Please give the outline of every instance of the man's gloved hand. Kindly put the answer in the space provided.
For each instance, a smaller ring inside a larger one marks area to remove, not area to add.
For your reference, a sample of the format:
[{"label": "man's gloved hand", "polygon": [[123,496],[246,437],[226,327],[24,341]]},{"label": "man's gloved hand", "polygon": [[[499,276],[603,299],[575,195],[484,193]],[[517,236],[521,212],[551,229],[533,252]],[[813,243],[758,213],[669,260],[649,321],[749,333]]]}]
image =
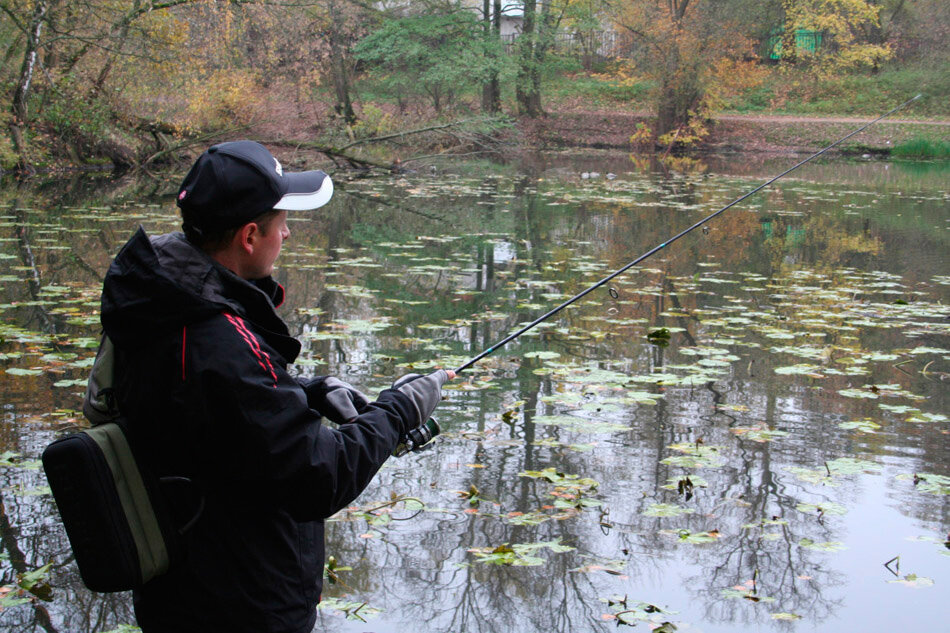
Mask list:
[{"label": "man's gloved hand", "polygon": [[429,375],[409,374],[398,379],[392,384],[392,389],[397,390],[408,396],[414,405],[416,415],[415,420],[408,420],[408,429],[416,428],[427,421],[442,398],[441,388],[443,384],[454,376],[454,371],[451,376],[446,370],[439,369]]},{"label": "man's gloved hand", "polygon": [[338,424],[351,422],[358,417],[360,410],[369,404],[368,398],[354,387],[345,382],[334,377],[318,377],[302,385],[307,395],[308,405],[319,412],[325,417]]}]

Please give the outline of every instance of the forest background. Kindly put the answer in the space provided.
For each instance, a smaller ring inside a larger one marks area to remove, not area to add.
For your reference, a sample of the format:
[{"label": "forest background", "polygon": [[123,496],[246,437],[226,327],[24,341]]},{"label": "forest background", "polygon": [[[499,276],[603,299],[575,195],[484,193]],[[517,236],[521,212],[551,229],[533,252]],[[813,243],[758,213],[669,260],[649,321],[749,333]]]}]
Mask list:
[{"label": "forest background", "polygon": [[[524,0],[514,5],[502,0],[411,0],[372,2],[349,0],[0,0],[1,169],[25,172],[68,166],[144,167],[183,160],[190,152],[219,140],[242,137],[317,151],[346,166],[393,166],[426,156],[497,151],[500,146],[603,145],[666,152],[726,144],[741,131],[727,123],[752,114],[773,127],[779,114],[807,129],[812,118],[871,117],[921,92],[925,95],[902,117],[934,123],[910,126],[880,141],[880,152],[950,157],[950,2],[935,0]],[[607,130],[601,143],[588,127],[594,120]],[[516,23],[520,36],[505,35],[505,22]],[[771,141],[792,146],[802,138]]]}]

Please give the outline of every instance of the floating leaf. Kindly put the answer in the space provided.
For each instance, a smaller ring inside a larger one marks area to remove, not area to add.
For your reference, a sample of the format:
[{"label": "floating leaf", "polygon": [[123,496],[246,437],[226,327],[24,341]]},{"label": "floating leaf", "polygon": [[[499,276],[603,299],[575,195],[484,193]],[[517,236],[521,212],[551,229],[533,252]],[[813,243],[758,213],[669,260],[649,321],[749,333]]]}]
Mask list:
[{"label": "floating leaf", "polygon": [[797,365],[778,367],[774,369],[774,373],[785,375],[807,375],[821,377],[820,371],[821,367],[815,365],[805,364],[797,364]]},{"label": "floating leaf", "polygon": [[843,389],[837,391],[840,395],[851,398],[857,398],[876,399],[879,397],[877,393],[873,391],[864,389]]},{"label": "floating leaf", "polygon": [[945,422],[950,420],[947,415],[923,412],[918,412],[905,419],[909,422],[931,423],[936,422]]},{"label": "floating leaf", "polygon": [[529,358],[538,358],[544,360],[552,359],[557,358],[561,356],[558,352],[548,351],[538,351],[534,352],[529,352],[524,354],[524,357]]},{"label": "floating leaf", "polygon": [[873,433],[882,427],[872,420],[867,418],[865,419],[840,423],[838,427],[847,430],[856,430],[865,433]]},{"label": "floating leaf", "polygon": [[785,612],[781,612],[779,613],[772,613],[771,618],[776,620],[791,621],[799,620],[803,617],[801,615]]},{"label": "floating leaf", "polygon": [[925,473],[905,474],[897,475],[897,479],[903,481],[913,481],[915,487],[918,491],[929,494],[938,495],[950,495],[950,477],[924,472]]},{"label": "floating leaf", "polygon": [[832,502],[825,502],[820,504],[815,504],[801,503],[796,506],[796,510],[808,514],[815,514],[824,515],[828,514],[833,515],[843,515],[847,513],[847,509],[845,506]]},{"label": "floating leaf", "polygon": [[496,547],[472,548],[467,551],[476,555],[478,562],[509,566],[537,566],[543,564],[544,560],[536,556],[531,555],[531,553],[546,548],[556,553],[560,553],[574,550],[573,547],[562,545],[558,539],[552,541],[524,544],[515,544],[510,546],[506,543]]},{"label": "floating leaf", "polygon": [[722,447],[718,446],[708,446],[684,443],[671,445],[667,448],[686,454],[664,458],[660,463],[687,468],[718,467],[722,465],[721,457],[719,452]]},{"label": "floating leaf", "polygon": [[808,549],[826,552],[837,552],[846,549],[846,546],[842,543],[837,541],[817,542],[807,538],[803,538],[799,543],[799,546]]},{"label": "floating leaf", "polygon": [[646,510],[641,513],[645,516],[662,517],[674,517],[695,512],[695,510],[691,508],[687,508],[673,504],[658,503],[660,504],[651,504]]},{"label": "floating leaf", "polygon": [[932,586],[934,585],[934,581],[930,578],[919,576],[915,574],[909,574],[899,579],[889,580],[888,582],[892,584],[900,584],[914,588],[920,588]]},{"label": "floating leaf", "polygon": [[751,427],[734,427],[729,430],[741,438],[762,443],[771,441],[775,439],[787,436],[789,434],[784,431],[769,429],[763,426],[755,426]]},{"label": "floating leaf", "polygon": [[366,621],[366,618],[371,618],[376,616],[382,611],[378,608],[367,605],[365,602],[352,601],[330,596],[324,596],[318,604],[317,609],[322,610],[331,609],[345,613],[346,619]]},{"label": "floating leaf", "polygon": [[685,529],[678,530],[660,530],[659,533],[669,536],[673,536],[680,542],[692,544],[704,544],[716,541],[721,536],[719,532],[715,530],[706,532],[691,532]]},{"label": "floating leaf", "polygon": [[13,367],[15,368],[8,368],[5,370],[7,374],[18,376],[34,376],[39,375],[43,373],[43,369],[21,368]]}]

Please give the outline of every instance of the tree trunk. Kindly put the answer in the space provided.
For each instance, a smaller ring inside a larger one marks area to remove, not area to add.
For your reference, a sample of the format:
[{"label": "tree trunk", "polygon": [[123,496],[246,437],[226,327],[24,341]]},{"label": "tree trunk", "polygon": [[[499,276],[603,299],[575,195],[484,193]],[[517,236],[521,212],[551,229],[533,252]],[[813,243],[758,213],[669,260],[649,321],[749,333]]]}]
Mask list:
[{"label": "tree trunk", "polygon": [[343,19],[343,16],[338,15],[336,4],[332,2],[327,6],[330,19],[329,30],[331,72],[336,99],[335,110],[344,120],[348,126],[355,124],[357,120],[350,95],[350,87],[343,42],[340,30],[336,25],[337,19]]},{"label": "tree trunk", "polygon": [[497,47],[500,43],[501,0],[483,0],[483,12],[485,27],[485,36],[487,41],[490,67],[488,79],[483,85],[482,100],[482,111],[493,114],[500,112],[501,107],[500,100],[500,85],[496,63]]},{"label": "tree trunk", "polygon": [[48,6],[45,1],[41,0],[36,5],[29,24],[29,30],[19,79],[14,92],[13,107],[13,114],[20,124],[26,123],[28,115],[28,108],[27,103],[30,87],[37,62],[40,37],[45,16]]},{"label": "tree trunk", "polygon": [[49,6],[45,0],[40,0],[35,7],[29,23],[24,56],[18,80],[14,92],[11,107],[13,118],[9,126],[11,140],[15,150],[19,157],[17,168],[20,171],[32,172],[22,131],[22,127],[28,123],[28,101],[30,89],[35,69],[38,62],[38,52],[43,24]]},{"label": "tree trunk", "polygon": [[516,96],[521,114],[534,118],[542,115],[540,92],[540,68],[537,55],[538,41],[537,15],[536,10],[537,0],[525,0],[524,4],[523,23],[522,31],[517,41],[519,54],[519,66],[516,83]]},{"label": "tree trunk", "polygon": [[794,8],[796,0],[784,0],[783,3],[784,14],[783,31],[781,35],[782,48],[780,57],[783,62],[794,65],[797,61],[797,49],[796,34],[797,26],[794,13]]}]

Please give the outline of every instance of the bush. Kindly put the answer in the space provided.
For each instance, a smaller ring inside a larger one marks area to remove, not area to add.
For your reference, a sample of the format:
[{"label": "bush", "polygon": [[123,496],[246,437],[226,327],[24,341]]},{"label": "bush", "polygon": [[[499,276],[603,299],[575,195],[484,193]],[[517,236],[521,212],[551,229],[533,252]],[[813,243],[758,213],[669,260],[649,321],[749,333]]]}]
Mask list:
[{"label": "bush", "polygon": [[939,140],[926,139],[922,137],[918,137],[899,144],[894,147],[890,153],[894,156],[904,158],[934,158],[945,159],[950,158],[950,142]]}]

